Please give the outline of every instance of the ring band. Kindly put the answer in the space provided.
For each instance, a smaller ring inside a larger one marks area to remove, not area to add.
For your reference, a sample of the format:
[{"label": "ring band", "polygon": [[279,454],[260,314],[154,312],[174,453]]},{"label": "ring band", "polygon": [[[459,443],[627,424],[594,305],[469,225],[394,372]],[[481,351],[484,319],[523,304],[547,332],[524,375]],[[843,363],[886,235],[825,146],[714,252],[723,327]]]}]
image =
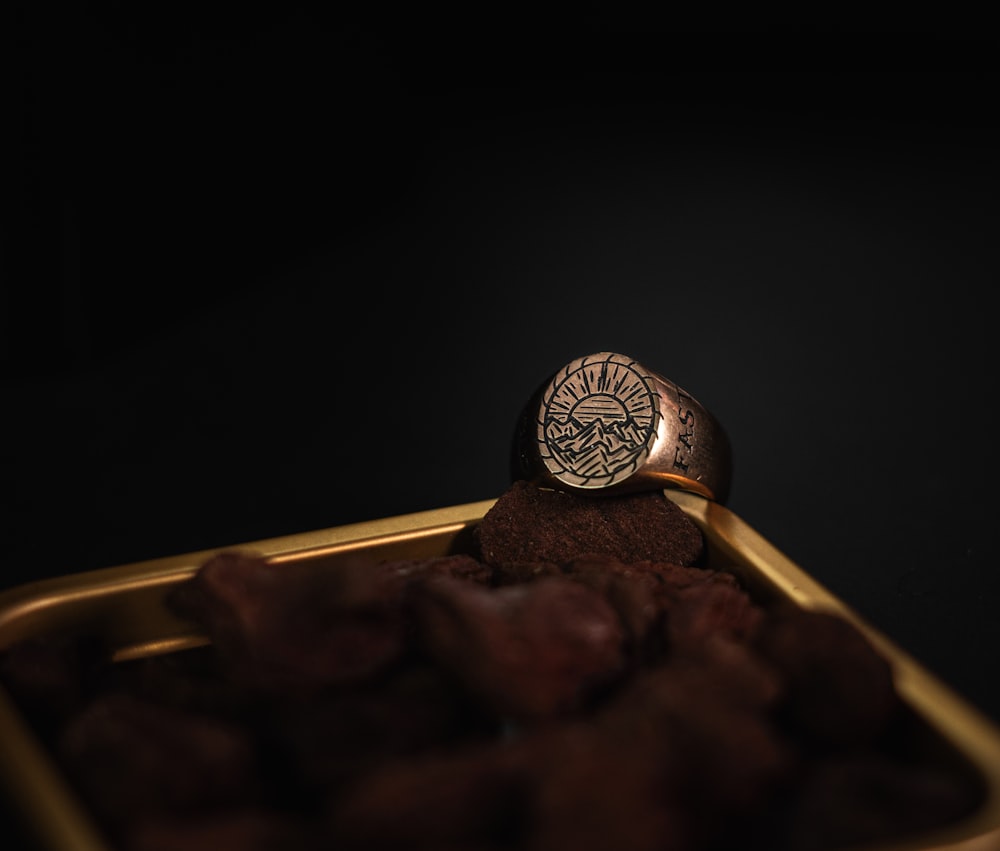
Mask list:
[{"label": "ring band", "polygon": [[601,352],[573,360],[557,372],[534,393],[518,419],[513,448],[512,475],[550,488],[600,495],[672,488],[690,491],[722,503],[728,495],[731,473],[731,452],[727,435],[711,413],[686,391],[627,356],[609,352]]}]

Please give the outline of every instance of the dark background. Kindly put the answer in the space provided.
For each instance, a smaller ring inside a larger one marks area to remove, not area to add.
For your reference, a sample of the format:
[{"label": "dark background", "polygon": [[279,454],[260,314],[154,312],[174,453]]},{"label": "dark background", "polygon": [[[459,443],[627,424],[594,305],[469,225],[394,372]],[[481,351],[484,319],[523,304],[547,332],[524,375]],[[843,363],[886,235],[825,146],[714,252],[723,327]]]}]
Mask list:
[{"label": "dark background", "polygon": [[277,10],[134,9],[124,4],[13,8],[11,152],[3,167],[2,279],[4,528],[1,585],[493,497],[508,485],[507,446],[520,406],[542,378],[576,357],[605,349],[629,354],[695,395],[727,427],[736,459],[728,507],[965,697],[1000,723],[995,389],[994,291],[1000,280],[1000,162],[995,33],[970,26],[908,32],[722,32],[655,22],[585,4],[569,22],[554,12],[526,27],[513,13],[367,15],[288,4]]}]

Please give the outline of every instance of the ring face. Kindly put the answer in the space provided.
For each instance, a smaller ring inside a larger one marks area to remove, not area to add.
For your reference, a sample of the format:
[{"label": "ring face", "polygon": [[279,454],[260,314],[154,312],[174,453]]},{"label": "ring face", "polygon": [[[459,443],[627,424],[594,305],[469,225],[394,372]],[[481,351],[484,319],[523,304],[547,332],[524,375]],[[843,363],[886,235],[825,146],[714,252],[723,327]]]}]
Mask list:
[{"label": "ring face", "polygon": [[542,395],[537,417],[537,438],[539,455],[550,474],[559,481],[578,488],[596,489],[609,487],[625,480],[644,465],[656,441],[661,418],[660,397],[656,383],[648,372],[632,359],[613,353],[602,353],[573,360],[551,380]]}]

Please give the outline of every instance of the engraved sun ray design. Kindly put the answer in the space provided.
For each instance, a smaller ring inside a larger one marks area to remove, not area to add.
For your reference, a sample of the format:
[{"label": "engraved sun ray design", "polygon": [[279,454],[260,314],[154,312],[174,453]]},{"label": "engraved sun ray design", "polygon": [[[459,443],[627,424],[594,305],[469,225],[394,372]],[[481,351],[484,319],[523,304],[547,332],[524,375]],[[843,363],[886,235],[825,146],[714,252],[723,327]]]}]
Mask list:
[{"label": "engraved sun ray design", "polygon": [[543,397],[538,422],[538,439],[543,461],[556,478],[579,487],[596,488],[606,487],[628,477],[643,464],[656,438],[659,419],[659,396],[651,379],[639,365],[630,359],[613,353],[602,353],[574,360],[551,382]]}]

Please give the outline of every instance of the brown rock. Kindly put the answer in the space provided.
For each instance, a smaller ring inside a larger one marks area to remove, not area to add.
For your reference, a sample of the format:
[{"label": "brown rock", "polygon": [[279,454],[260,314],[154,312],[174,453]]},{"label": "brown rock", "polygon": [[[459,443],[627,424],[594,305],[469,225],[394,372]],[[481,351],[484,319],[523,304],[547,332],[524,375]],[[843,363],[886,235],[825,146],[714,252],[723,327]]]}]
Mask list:
[{"label": "brown rock", "polygon": [[640,561],[668,562],[681,565],[695,565],[704,554],[704,539],[697,525],[660,491],[638,494],[597,498],[544,489],[524,481],[514,483],[494,504],[476,528],[475,535],[482,561],[493,566],[507,562],[549,562],[561,564],[583,554],[606,554],[626,563]]}]

